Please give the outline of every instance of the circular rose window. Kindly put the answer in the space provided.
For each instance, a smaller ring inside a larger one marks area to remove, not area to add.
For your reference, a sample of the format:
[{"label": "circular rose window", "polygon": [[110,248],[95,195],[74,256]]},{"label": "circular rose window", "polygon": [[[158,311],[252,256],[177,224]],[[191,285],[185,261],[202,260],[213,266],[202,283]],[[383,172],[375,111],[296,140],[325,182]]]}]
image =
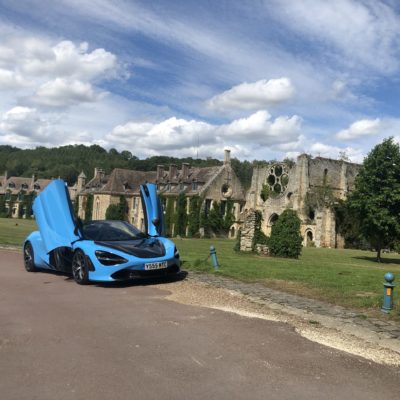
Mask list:
[{"label": "circular rose window", "polygon": [[284,193],[286,189],[289,182],[288,167],[284,164],[275,164],[270,167],[269,172],[264,185],[263,184],[263,189],[262,198],[274,197],[278,197],[280,194]]}]

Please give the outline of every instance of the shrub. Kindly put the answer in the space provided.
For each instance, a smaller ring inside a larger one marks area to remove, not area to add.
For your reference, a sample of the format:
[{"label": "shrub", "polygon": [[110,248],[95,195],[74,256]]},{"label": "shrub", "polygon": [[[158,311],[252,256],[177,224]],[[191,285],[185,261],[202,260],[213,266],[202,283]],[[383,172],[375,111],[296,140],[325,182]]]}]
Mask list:
[{"label": "shrub", "polygon": [[287,209],[281,214],[276,222],[272,227],[271,234],[268,243],[271,255],[281,257],[298,258],[301,253],[302,245],[302,238],[300,234],[300,220],[295,211]]},{"label": "shrub", "polygon": [[120,196],[120,202],[117,204],[113,204],[109,205],[106,211],[106,219],[109,220],[125,220],[127,219],[127,215],[128,207],[126,199],[124,196]]}]

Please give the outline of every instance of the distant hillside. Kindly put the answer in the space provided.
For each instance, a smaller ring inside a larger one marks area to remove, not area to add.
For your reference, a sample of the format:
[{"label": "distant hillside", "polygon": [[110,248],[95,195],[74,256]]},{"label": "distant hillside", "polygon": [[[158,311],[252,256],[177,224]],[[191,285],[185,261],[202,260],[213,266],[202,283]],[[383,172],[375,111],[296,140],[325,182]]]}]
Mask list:
[{"label": "distant hillside", "polygon": [[[184,162],[200,167],[222,165],[220,160],[208,158],[209,159],[178,158],[163,156],[155,156],[145,159],[139,159],[128,151],[119,152],[115,149],[106,150],[98,145],[87,146],[83,145],[72,145],[53,148],[38,147],[34,149],[21,149],[3,144],[0,148],[0,175],[7,171],[9,176],[30,176],[34,174],[39,178],[61,177],[71,185],[75,182],[82,169],[88,178],[92,178],[95,167],[103,168],[108,174],[115,168],[125,168],[144,171],[155,170],[158,164],[170,165],[175,163],[179,166]],[[235,158],[231,160],[232,166],[245,188],[250,187],[253,162],[245,161],[240,161]]]}]

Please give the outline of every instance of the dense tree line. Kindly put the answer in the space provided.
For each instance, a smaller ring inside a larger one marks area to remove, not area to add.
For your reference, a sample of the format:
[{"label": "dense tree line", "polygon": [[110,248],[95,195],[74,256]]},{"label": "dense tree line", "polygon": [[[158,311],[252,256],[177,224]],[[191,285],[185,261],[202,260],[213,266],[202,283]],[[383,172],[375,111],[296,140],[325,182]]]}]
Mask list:
[{"label": "dense tree line", "polygon": [[[155,156],[144,159],[140,159],[127,150],[120,152],[114,149],[107,150],[98,145],[87,146],[83,145],[71,145],[54,148],[38,147],[34,149],[21,149],[3,144],[0,148],[0,173],[7,171],[9,176],[30,176],[34,173],[37,178],[56,178],[60,176],[70,184],[75,183],[80,172],[84,171],[88,179],[92,178],[95,167],[103,168],[108,174],[115,168],[124,168],[143,171],[155,170],[158,164],[168,165],[173,164],[180,165],[185,162],[196,167],[216,166],[222,165],[222,161],[213,158],[201,159],[195,159],[191,157],[181,158],[162,156]],[[242,161],[232,158],[232,167],[246,190],[250,186],[253,167],[261,161]]]}]

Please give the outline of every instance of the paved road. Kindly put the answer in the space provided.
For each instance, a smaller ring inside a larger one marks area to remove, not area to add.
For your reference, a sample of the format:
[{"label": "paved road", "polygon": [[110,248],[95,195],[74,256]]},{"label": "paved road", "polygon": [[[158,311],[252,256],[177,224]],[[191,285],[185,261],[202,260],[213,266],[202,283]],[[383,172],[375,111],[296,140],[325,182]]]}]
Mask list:
[{"label": "paved road", "polygon": [[182,305],[165,300],[166,291],[158,289],[157,285],[79,286],[66,276],[44,273],[27,273],[23,268],[20,253],[0,250],[0,396],[1,400],[128,399],[267,399],[361,399],[394,398],[398,392],[400,379],[399,371],[393,368],[379,366],[356,357],[318,345],[301,337],[285,324],[243,317],[214,310]]}]

